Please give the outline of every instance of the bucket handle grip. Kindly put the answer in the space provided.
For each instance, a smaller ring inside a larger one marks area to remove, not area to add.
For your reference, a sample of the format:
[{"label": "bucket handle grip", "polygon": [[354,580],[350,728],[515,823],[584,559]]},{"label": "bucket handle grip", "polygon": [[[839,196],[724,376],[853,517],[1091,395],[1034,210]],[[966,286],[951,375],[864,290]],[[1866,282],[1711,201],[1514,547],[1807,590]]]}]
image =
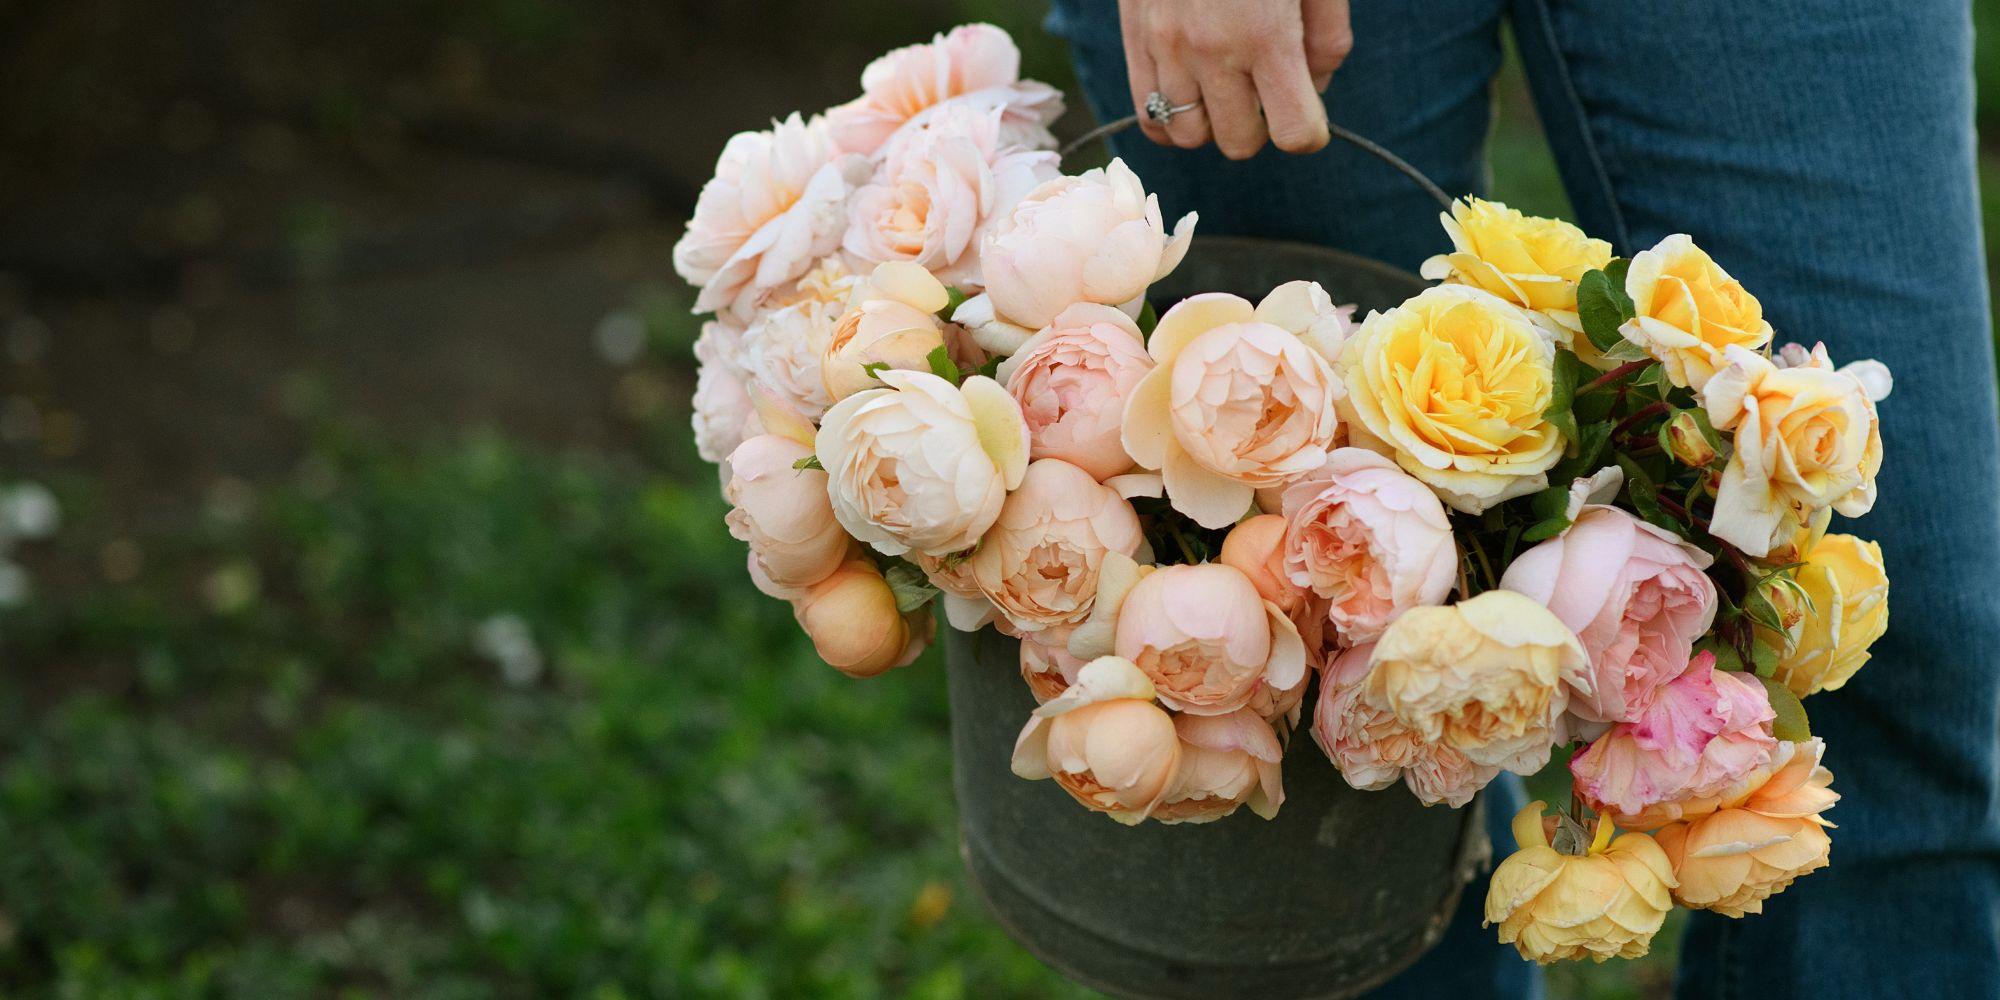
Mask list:
[{"label": "bucket handle grip", "polygon": [[[1440,204],[1444,210],[1450,211],[1453,200],[1442,188],[1408,162],[1374,141],[1342,126],[1329,122],[1328,127],[1330,134],[1374,156],[1410,179]],[[1134,114],[1100,125],[1062,147],[1058,158],[1066,159],[1075,151],[1094,142],[1129,129],[1138,124],[1139,116]]]}]

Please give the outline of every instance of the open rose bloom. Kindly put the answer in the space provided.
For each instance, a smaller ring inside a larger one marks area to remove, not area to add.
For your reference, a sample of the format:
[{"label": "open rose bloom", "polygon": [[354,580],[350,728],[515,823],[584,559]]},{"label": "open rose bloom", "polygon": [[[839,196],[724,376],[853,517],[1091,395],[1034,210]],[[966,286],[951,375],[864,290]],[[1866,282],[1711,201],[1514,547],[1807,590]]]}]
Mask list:
[{"label": "open rose bloom", "polygon": [[672,258],[704,314],[690,419],[700,456],[715,464],[751,582],[788,606],[818,659],[856,678],[911,665],[939,628],[996,631],[1018,645],[1019,699],[987,705],[1017,734],[1011,771],[1063,791],[1054,801],[1130,824],[1318,823],[1326,809],[1303,784],[1287,806],[1285,766],[1330,766],[1354,789],[1462,809],[1502,772],[1533,773],[1564,757],[1574,794],[1516,817],[1517,851],[1498,864],[1485,912],[1501,938],[1533,961],[1640,956],[1674,905],[1741,917],[1831,859],[1832,776],[1809,726],[1812,696],[1850,684],[1890,625],[1885,553],[1830,520],[1869,512],[1885,457],[1877,410],[1894,383],[1886,366],[1772,338],[1787,322],[1684,234],[1625,259],[1576,226],[1472,198],[1449,207],[1421,291],[1357,317],[1334,271],[1258,289],[1163,296],[1158,286],[1194,248],[1195,216],[1172,216],[1126,162],[1065,174],[1051,132],[1062,95],[1019,76],[1019,51],[999,28],[973,24],[888,53],[868,66],[852,99],[730,139]]}]

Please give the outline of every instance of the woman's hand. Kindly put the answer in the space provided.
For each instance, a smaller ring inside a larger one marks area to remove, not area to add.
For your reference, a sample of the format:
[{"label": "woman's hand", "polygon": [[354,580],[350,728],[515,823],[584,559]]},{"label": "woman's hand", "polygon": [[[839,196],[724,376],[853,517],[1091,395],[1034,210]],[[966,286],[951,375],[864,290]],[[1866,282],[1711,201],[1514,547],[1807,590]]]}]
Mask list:
[{"label": "woman's hand", "polygon": [[[1302,153],[1321,149],[1329,140],[1324,106],[1318,95],[1352,47],[1348,0],[1119,0],[1121,24],[1134,103],[1146,134],[1156,142],[1192,149],[1213,140],[1227,157],[1240,160],[1254,155],[1268,140],[1287,152]],[[1198,107],[1177,113],[1165,127],[1143,113],[1147,95],[1157,91],[1175,108],[1199,99]]]}]

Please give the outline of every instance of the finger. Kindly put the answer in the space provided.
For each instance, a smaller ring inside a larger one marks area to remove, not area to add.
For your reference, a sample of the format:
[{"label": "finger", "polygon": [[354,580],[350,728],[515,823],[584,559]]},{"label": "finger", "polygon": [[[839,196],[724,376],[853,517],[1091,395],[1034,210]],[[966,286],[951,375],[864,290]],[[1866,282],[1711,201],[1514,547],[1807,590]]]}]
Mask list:
[{"label": "finger", "polygon": [[1157,53],[1160,57],[1155,62],[1158,81],[1155,87],[1173,107],[1180,107],[1202,97],[1204,102],[1173,115],[1165,130],[1174,145],[1184,149],[1194,149],[1208,143],[1211,139],[1210,124],[1211,116],[1206,106],[1202,88],[1180,59]]},{"label": "finger", "polygon": [[1248,74],[1219,67],[1201,78],[1204,108],[1209,112],[1209,121],[1218,147],[1229,159],[1242,160],[1255,155],[1264,145],[1268,138],[1265,123],[1257,108],[1257,91]]},{"label": "finger", "polygon": [[1271,140],[1278,148],[1290,153],[1308,153],[1324,148],[1329,138],[1324,104],[1308,76],[1306,62],[1295,54],[1263,59],[1253,68],[1252,76]]},{"label": "finger", "polygon": [[1142,132],[1155,143],[1165,146],[1173,144],[1165,129],[1146,115],[1145,108],[1146,97],[1157,87],[1157,73],[1149,48],[1149,39],[1140,15],[1141,5],[1129,3],[1119,3],[1121,34],[1127,63],[1128,85],[1132,93],[1133,105]]},{"label": "finger", "polygon": [[1302,10],[1307,68],[1316,91],[1324,91],[1332,75],[1346,59],[1353,47],[1353,35],[1350,21],[1349,0],[1302,0]]}]

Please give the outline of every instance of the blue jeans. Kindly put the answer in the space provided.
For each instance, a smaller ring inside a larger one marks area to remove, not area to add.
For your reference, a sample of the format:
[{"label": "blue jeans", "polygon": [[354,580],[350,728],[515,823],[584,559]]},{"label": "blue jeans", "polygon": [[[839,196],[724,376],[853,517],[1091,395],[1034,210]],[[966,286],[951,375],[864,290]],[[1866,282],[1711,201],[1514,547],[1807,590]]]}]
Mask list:
[{"label": "blue jeans", "polygon": [[[1326,96],[1331,118],[1394,149],[1452,192],[1479,192],[1502,18],[1511,20],[1542,121],[1581,226],[1629,255],[1676,231],[1689,233],[1762,300],[1781,341],[1824,341],[1837,359],[1879,358],[1895,371],[1898,389],[1882,410],[1886,460],[1877,509],[1846,529],[1881,541],[1892,582],[1890,631],[1852,683],[1807,700],[1839,792],[1832,867],[1803,879],[1742,921],[1697,913],[1687,938],[1679,988],[1686,998],[2000,997],[2000,535],[2000,429],[1975,176],[1970,16],[1966,0],[1684,0],[1358,0],[1353,5],[1355,49]],[[1173,215],[1199,209],[1200,231],[1295,239],[1341,247],[1409,268],[1444,245],[1435,204],[1402,177],[1342,143],[1306,158],[1269,151],[1237,164],[1214,151],[1157,148],[1133,130],[1113,143]],[[1471,907],[1444,945],[1382,993],[1395,996],[1523,996],[1539,988],[1528,967],[1474,927]],[[1054,29],[1071,40],[1087,100],[1102,119],[1131,113],[1114,0],[1055,0]]]}]

